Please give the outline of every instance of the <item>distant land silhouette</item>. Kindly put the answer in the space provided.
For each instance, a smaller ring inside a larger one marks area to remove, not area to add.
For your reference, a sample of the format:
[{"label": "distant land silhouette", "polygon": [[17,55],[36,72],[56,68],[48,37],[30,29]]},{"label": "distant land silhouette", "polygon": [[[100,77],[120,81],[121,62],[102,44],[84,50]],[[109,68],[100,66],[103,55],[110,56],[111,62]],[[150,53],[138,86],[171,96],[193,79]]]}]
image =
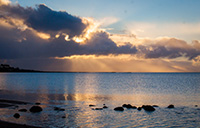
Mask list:
[{"label": "distant land silhouette", "polygon": [[42,72],[40,71],[33,70],[25,69],[21,69],[17,67],[18,68],[12,67],[8,64],[1,64],[0,67],[0,72]]}]

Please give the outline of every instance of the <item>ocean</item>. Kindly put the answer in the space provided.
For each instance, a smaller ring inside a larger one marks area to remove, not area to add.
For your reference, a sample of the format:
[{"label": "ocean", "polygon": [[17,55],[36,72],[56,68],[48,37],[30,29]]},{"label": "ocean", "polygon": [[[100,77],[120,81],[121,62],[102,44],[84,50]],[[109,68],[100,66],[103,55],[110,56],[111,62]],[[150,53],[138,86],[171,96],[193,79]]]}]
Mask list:
[{"label": "ocean", "polygon": [[[26,105],[19,105],[17,109],[12,107],[6,108],[0,108],[0,120],[29,125],[51,128],[75,127],[88,128],[92,127],[93,128],[109,127],[117,128],[144,127],[152,128],[159,127],[200,127],[200,73],[0,73],[0,99],[16,100],[33,103]],[[158,105],[153,112],[148,112],[144,110],[139,111],[136,109],[126,109],[122,112],[114,111],[115,106],[116,107],[122,106],[124,104],[130,104],[139,107],[143,105]],[[18,112],[18,110],[24,108],[29,109],[36,102],[42,103],[40,105],[43,109],[43,111],[39,113],[23,112]],[[16,119],[12,115],[17,112],[21,114],[20,118]],[[65,109],[65,111],[55,111],[53,107],[57,107]],[[104,103],[108,108],[101,110],[95,110],[95,108],[102,108]],[[170,109],[166,108],[172,103],[176,108]],[[97,106],[89,107],[90,104]]]}]

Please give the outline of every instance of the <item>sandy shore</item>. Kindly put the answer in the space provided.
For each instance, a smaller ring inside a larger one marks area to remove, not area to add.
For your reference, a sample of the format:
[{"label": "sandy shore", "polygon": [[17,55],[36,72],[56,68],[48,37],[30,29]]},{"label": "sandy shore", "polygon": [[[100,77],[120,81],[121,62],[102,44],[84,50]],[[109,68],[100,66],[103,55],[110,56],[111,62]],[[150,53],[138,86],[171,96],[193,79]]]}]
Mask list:
[{"label": "sandy shore", "polygon": [[[42,127],[37,127],[24,124],[18,124],[4,121],[0,120],[0,128],[40,128]],[[15,106],[20,105],[24,104],[22,105],[30,104],[27,102],[25,102],[13,100],[0,99],[0,108],[5,108]]]},{"label": "sandy shore", "polygon": [[13,123],[2,121],[0,119],[0,128],[40,128],[42,127],[38,127],[26,125],[25,124],[23,125],[24,124],[19,124]]}]

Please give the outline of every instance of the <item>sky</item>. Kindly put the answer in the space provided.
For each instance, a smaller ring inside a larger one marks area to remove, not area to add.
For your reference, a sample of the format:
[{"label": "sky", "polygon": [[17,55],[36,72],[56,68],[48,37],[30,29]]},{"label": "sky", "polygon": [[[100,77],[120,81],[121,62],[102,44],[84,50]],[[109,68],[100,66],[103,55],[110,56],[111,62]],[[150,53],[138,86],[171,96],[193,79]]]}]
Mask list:
[{"label": "sky", "polygon": [[7,63],[15,67],[47,71],[93,72],[200,72],[200,7],[200,0],[42,0],[38,1],[18,0],[0,0],[0,63]]}]

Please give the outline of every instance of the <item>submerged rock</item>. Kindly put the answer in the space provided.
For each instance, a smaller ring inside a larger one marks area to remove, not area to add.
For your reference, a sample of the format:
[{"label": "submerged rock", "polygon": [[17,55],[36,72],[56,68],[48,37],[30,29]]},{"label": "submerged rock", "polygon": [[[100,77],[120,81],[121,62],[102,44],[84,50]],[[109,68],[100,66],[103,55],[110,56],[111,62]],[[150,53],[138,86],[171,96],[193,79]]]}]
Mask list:
[{"label": "submerged rock", "polygon": [[54,110],[57,111],[65,111],[65,109],[57,107],[54,107]]},{"label": "submerged rock", "polygon": [[152,107],[160,107],[157,105],[152,105]]},{"label": "submerged rock", "polygon": [[142,110],[142,107],[138,107],[137,110],[140,111]]},{"label": "submerged rock", "polygon": [[155,111],[155,108],[150,105],[143,105],[142,108],[146,111]]},{"label": "submerged rock", "polygon": [[97,105],[94,105],[90,104],[89,107],[93,107]]},{"label": "submerged rock", "polygon": [[174,108],[174,104],[173,106],[172,104],[167,107],[168,108]]},{"label": "submerged rock", "polygon": [[43,110],[40,106],[39,106],[33,106],[28,110],[33,113],[44,111]]},{"label": "submerged rock", "polygon": [[122,107],[129,109],[137,109],[137,107],[135,106],[130,105],[132,104],[123,104]]},{"label": "submerged rock", "polygon": [[116,111],[124,111],[124,108],[122,107],[117,107],[113,109]]},{"label": "submerged rock", "polygon": [[104,109],[108,108],[104,103],[103,106]]},{"label": "submerged rock", "polygon": [[91,110],[103,110],[103,108],[94,108]]},{"label": "submerged rock", "polygon": [[62,118],[66,118],[66,116],[62,116]]},{"label": "submerged rock", "polygon": [[27,112],[27,109],[20,109],[17,111],[23,112]]},{"label": "submerged rock", "polygon": [[58,111],[64,111],[66,110],[62,108]]},{"label": "submerged rock", "polygon": [[15,113],[13,116],[13,117],[18,118],[20,118],[20,114],[19,113]]},{"label": "submerged rock", "polygon": [[104,109],[107,108],[108,108],[108,107],[104,105],[103,107]]}]

